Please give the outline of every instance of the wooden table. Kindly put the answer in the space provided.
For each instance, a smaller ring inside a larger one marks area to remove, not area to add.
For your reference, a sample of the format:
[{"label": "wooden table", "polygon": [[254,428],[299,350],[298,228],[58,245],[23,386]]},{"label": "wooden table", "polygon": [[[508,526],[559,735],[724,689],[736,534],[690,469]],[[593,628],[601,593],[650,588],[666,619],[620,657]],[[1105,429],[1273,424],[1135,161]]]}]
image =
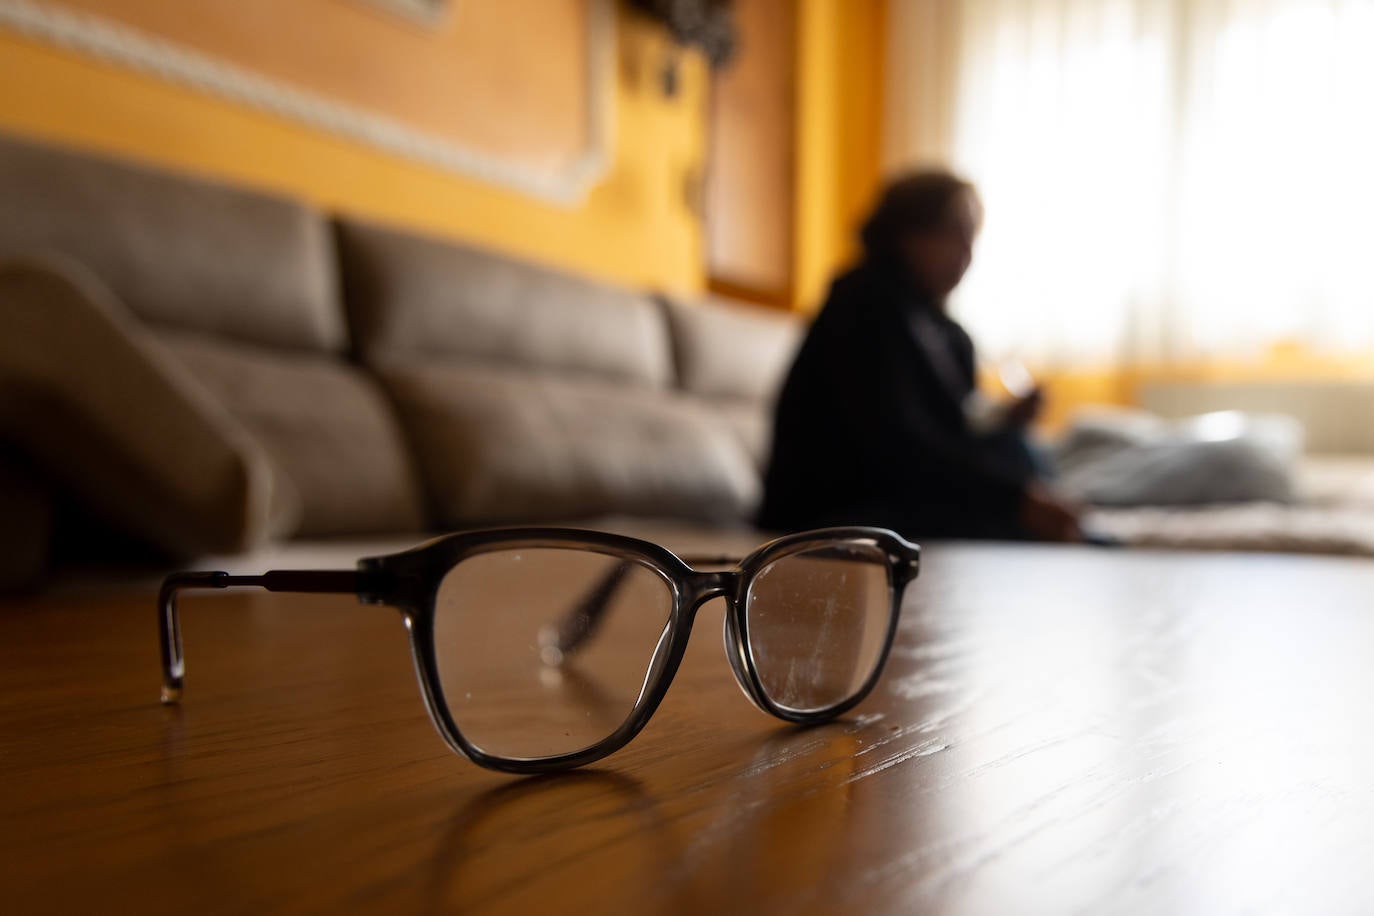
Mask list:
[{"label": "wooden table", "polygon": [[813,730],[787,727],[755,711],[736,690],[721,648],[719,603],[702,611],[687,660],[657,717],[631,745],[590,771],[533,780],[485,772],[448,752],[424,717],[397,614],[344,599],[248,594],[207,596],[186,601],[187,695],[182,709],[159,707],[153,599],[147,587],[73,589],[0,607],[0,910],[6,913],[426,912],[1351,913],[1374,912],[1374,562],[1316,558],[1117,552],[1075,548],[949,545],[929,548],[883,685],[850,719]]}]

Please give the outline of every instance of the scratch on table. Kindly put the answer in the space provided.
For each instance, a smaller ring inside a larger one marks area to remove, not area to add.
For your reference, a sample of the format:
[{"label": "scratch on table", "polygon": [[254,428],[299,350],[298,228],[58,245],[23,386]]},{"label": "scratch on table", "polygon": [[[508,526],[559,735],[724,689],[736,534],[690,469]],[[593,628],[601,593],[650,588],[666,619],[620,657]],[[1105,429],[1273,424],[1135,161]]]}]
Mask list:
[{"label": "scratch on table", "polygon": [[951,745],[938,739],[932,739],[903,752],[884,758],[871,766],[855,771],[841,784],[851,784],[909,761],[934,755],[950,748]]},{"label": "scratch on table", "polygon": [[870,713],[834,723],[808,735],[789,742],[786,747],[780,747],[765,759],[756,761],[740,771],[740,776],[746,778],[758,776],[823,749],[833,741],[837,734],[842,737],[857,735],[879,722],[885,717],[880,713]]}]

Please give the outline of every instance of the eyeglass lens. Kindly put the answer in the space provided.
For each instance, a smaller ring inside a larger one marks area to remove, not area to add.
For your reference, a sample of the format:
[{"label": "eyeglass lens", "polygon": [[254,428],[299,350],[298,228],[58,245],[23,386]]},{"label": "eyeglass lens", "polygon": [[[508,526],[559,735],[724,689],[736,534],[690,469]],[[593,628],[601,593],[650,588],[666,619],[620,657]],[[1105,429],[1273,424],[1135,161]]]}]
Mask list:
[{"label": "eyeglass lens", "polygon": [[[455,724],[469,742],[490,755],[514,758],[539,758],[581,751],[609,737],[632,715],[653,665],[667,653],[668,624],[673,604],[673,592],[662,576],[644,564],[589,550],[538,547],[494,550],[465,558],[445,575],[437,592],[434,622],[439,687]],[[539,635],[548,628],[564,625],[581,598],[604,584],[609,578],[615,581],[594,633],[564,665],[549,664]]]},{"label": "eyeglass lens", "polygon": [[763,691],[774,704],[796,713],[818,712],[847,701],[863,688],[881,661],[891,614],[891,592],[886,554],[874,544],[849,543],[819,547],[782,557],[764,566],[753,579],[746,597],[746,622],[749,646]]}]

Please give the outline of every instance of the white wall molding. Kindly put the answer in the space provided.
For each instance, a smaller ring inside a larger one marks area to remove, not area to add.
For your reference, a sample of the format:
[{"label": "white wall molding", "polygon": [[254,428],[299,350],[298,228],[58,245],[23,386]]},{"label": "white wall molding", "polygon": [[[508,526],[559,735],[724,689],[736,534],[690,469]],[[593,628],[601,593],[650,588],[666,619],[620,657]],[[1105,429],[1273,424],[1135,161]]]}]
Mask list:
[{"label": "white wall molding", "polygon": [[400,156],[565,206],[578,205],[611,164],[615,130],[616,33],[613,0],[588,0],[586,147],[560,172],[543,172],[516,164],[406,125],[387,116],[336,101],[97,16],[30,0],[0,0],[0,27],[63,49],[72,50]]}]

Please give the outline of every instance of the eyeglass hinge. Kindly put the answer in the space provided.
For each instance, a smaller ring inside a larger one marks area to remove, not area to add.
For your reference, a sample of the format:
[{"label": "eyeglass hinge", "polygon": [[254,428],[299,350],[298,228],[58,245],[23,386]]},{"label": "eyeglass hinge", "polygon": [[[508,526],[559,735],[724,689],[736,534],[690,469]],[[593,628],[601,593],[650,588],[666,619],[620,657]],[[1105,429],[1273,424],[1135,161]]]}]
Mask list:
[{"label": "eyeglass hinge", "polygon": [[380,605],[396,607],[412,607],[423,601],[427,589],[426,582],[422,577],[389,569],[370,558],[359,563],[357,574],[357,592],[360,603],[368,605]]},{"label": "eyeglass hinge", "polygon": [[367,561],[359,564],[357,575],[357,594],[359,602],[366,605],[385,605],[394,603],[394,576],[377,568]]}]

